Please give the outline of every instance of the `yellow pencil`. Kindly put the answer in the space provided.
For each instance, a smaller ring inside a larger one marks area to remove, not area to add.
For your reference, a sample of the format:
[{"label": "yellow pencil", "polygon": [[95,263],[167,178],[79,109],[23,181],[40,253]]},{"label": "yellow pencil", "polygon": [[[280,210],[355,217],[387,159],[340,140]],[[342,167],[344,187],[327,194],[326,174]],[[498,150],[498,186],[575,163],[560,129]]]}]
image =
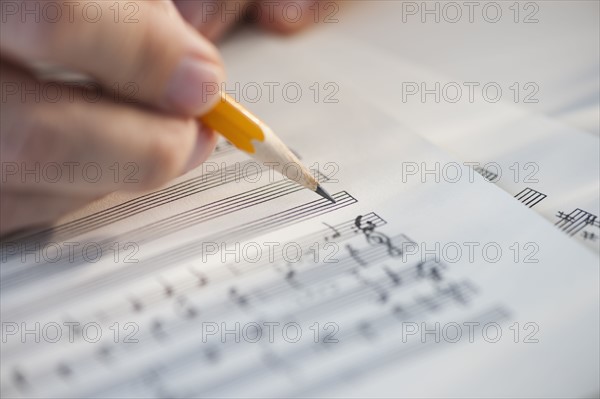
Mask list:
[{"label": "yellow pencil", "polygon": [[336,201],[320,186],[315,178],[310,172],[275,134],[270,128],[229,96],[221,93],[222,98],[213,109],[199,118],[202,123],[218,132],[239,149],[249,154],[254,158],[272,167],[286,177],[313,191],[332,202]]}]

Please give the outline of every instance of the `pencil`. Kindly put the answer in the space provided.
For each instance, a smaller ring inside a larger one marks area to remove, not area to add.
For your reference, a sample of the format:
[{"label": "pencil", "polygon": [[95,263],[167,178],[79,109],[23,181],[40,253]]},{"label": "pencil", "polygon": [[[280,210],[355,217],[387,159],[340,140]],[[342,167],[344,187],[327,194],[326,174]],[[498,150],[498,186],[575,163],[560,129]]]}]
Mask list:
[{"label": "pencil", "polygon": [[334,199],[320,186],[318,182],[308,169],[304,166],[294,154],[277,136],[269,127],[229,96],[222,92],[220,101],[207,113],[199,118],[203,124],[216,131],[230,141],[234,146],[274,169],[284,176],[313,191],[335,204]]}]

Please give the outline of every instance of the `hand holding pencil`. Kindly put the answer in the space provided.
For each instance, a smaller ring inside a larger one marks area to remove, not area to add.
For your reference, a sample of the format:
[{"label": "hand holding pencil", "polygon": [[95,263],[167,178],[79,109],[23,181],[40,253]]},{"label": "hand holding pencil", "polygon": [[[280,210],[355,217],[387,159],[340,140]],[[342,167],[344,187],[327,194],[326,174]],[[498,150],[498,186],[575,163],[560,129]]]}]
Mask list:
[{"label": "hand holding pencil", "polygon": [[222,99],[208,112],[199,119],[206,126],[220,133],[239,149],[249,154],[257,160],[269,165],[286,177],[313,191],[332,202],[336,201],[321,187],[316,179],[311,173],[298,159],[294,154],[268,126],[226,94],[222,94]]},{"label": "hand holding pencil", "polygon": [[[204,115],[220,101],[220,96],[198,90],[206,83],[222,84],[225,73],[218,51],[199,31],[214,39],[231,27],[231,21],[201,15],[203,1],[162,1],[93,2],[97,16],[94,20],[71,2],[52,2],[53,6],[62,8],[59,19],[50,19],[40,10],[36,16],[35,6],[44,8],[42,2],[3,2],[0,40],[3,96],[0,119],[0,159],[4,165],[0,193],[0,235],[33,225],[50,223],[62,215],[116,190],[146,190],[158,187],[203,162],[213,150],[216,140],[214,131],[198,121],[198,115]],[[87,82],[78,86],[41,80],[30,69],[40,64],[66,68],[93,77],[94,85]],[[285,20],[277,19],[260,23],[277,31],[291,31],[305,25],[306,20],[290,25]],[[299,183],[317,191],[314,179],[304,170]],[[269,131],[265,130],[266,143],[276,144]],[[297,162],[292,153],[280,160]],[[251,2],[242,1],[240,11]]]}]

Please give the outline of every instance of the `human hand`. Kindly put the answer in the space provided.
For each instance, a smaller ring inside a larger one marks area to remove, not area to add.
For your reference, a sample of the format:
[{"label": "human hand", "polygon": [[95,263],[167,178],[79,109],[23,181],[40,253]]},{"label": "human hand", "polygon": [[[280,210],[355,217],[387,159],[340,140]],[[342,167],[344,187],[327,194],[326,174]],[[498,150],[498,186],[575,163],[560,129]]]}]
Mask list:
[{"label": "human hand", "polygon": [[[2,168],[0,187],[0,235],[35,224],[46,223],[73,209],[115,190],[146,190],[163,184],[206,159],[214,147],[215,133],[201,127],[194,117],[207,111],[219,99],[202,91],[203,83],[220,84],[224,78],[223,67],[217,49],[183,20],[170,0],[111,2],[85,0],[79,2],[3,1],[0,43],[2,98],[0,117],[0,157]],[[36,62],[57,65],[91,76],[97,84],[90,86],[38,81],[27,68]]]}]

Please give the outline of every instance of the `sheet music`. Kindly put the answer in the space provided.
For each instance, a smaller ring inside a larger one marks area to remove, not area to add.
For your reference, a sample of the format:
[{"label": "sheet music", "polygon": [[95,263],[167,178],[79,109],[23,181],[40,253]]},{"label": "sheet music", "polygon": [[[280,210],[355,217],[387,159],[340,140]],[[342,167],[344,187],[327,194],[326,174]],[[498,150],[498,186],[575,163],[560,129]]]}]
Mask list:
[{"label": "sheet music", "polygon": [[[598,391],[598,258],[480,175],[454,182],[402,178],[407,162],[458,162],[345,85],[336,102],[324,104],[304,95],[298,102],[268,101],[267,97],[246,106],[261,116],[311,167],[336,201],[335,205],[279,177],[223,142],[208,163],[160,190],[141,195],[115,194],[59,222],[54,228],[2,243],[2,395],[18,397],[190,397],[437,396],[589,395]],[[282,56],[265,65],[263,58],[289,44],[283,39],[266,42],[259,53],[238,43],[225,50],[225,57],[236,57],[229,74],[232,82],[296,82],[302,87],[331,80],[331,72],[301,69],[299,60]],[[56,325],[63,335],[54,343]],[[23,337],[21,327],[34,331]]]},{"label": "sheet music", "polygon": [[[294,42],[295,50],[301,53],[309,51],[317,54],[319,68],[339,71],[336,80],[340,85],[356,88],[367,87],[361,94],[395,117],[404,125],[454,155],[464,165],[469,165],[493,184],[502,188],[523,204],[542,215],[559,229],[600,254],[600,184],[597,177],[600,166],[600,138],[546,117],[528,112],[508,101],[488,102],[481,99],[481,91],[472,93],[472,100],[468,97],[468,86],[463,86],[462,97],[454,103],[435,97],[435,84],[459,84],[459,80],[448,77],[397,57],[357,43],[342,36],[338,31],[325,29]],[[337,52],[332,53],[318,44],[324,40],[336,43]],[[407,94],[407,86],[402,83],[419,85],[417,94]],[[443,168],[449,166],[443,164],[425,165],[418,163],[416,167]],[[423,100],[421,91],[422,83],[429,92]],[[390,86],[390,76],[401,77]],[[376,65],[379,73],[368,72]],[[470,82],[481,87],[483,82]],[[510,91],[503,96],[512,98]]]}]

